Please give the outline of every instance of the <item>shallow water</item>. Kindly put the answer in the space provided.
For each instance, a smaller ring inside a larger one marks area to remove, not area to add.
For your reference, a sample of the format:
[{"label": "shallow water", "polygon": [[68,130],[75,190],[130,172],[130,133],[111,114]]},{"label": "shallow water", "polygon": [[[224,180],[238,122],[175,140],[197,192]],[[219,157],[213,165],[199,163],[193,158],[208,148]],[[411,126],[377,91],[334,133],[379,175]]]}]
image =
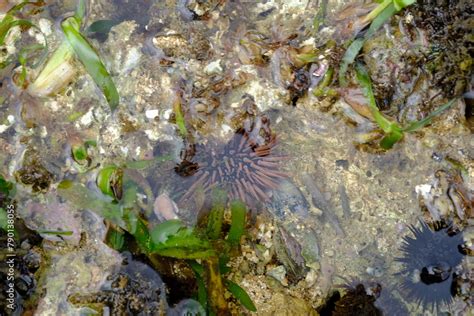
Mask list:
[{"label": "shallow water", "polygon": [[[134,209],[152,225],[177,217],[191,227],[207,213],[213,189],[226,189],[230,197],[244,200],[251,210],[252,218],[240,254],[230,261],[232,279],[248,292],[260,315],[275,315],[292,305],[299,315],[316,313],[332,294],[353,283],[378,283],[383,291],[375,305],[387,315],[448,313],[461,314],[471,307],[467,288],[448,306],[440,306],[437,312],[410,300],[400,285],[406,276],[397,274],[404,269],[396,259],[402,257],[403,236],[410,236],[409,227],[423,220],[431,223],[442,218],[463,232],[468,245],[472,247],[472,216],[463,201],[472,199],[474,168],[474,139],[465,120],[463,99],[420,132],[406,133],[403,140],[388,151],[381,150],[375,143],[363,144],[378,125],[356,112],[343,98],[316,97],[310,84],[300,91],[297,66],[290,63],[294,50],[305,45],[319,47],[332,38],[340,42],[337,24],[317,32],[311,29],[317,6],[314,1],[269,1],[257,4],[246,1],[148,1],[102,0],[89,2],[86,25],[98,20],[109,20],[111,31],[105,34],[88,32],[88,39],[104,62],[120,94],[120,106],[112,112],[101,92],[77,60],[72,63],[78,73],[52,97],[31,97],[11,79],[12,67],[0,73],[2,97],[1,172],[8,181],[21,182],[20,169],[43,178],[39,187],[18,183],[15,198],[18,214],[30,229],[41,231],[71,231],[70,235],[42,234],[46,263],[35,291],[48,288],[37,304],[36,315],[59,314],[82,315],[86,309],[68,302],[68,295],[98,292],[109,273],[117,273],[122,257],[102,242],[110,225],[126,227],[121,218],[104,223],[101,218],[122,207]],[[133,197],[120,204],[114,203],[102,194],[96,184],[98,171],[111,163],[124,169],[124,197],[130,191]],[[64,39],[55,27],[54,20],[75,8],[75,1],[49,3],[45,11],[33,17],[46,35],[51,51]],[[85,168],[71,158],[71,147],[91,139],[98,145],[89,147],[90,160]],[[318,50],[318,66],[327,64],[341,52],[331,48]],[[465,284],[470,266],[467,259],[455,270]],[[170,306],[191,295],[173,290],[168,300]],[[345,3],[329,0],[328,16],[333,16]],[[190,269],[177,264],[183,276],[166,284],[186,282]],[[229,306],[233,314],[250,313],[233,300]],[[76,185],[65,193],[57,186],[65,179]],[[40,69],[28,69],[28,80],[32,83]],[[179,110],[183,113],[184,129],[179,124]],[[32,162],[33,171],[25,167],[28,156]]]}]

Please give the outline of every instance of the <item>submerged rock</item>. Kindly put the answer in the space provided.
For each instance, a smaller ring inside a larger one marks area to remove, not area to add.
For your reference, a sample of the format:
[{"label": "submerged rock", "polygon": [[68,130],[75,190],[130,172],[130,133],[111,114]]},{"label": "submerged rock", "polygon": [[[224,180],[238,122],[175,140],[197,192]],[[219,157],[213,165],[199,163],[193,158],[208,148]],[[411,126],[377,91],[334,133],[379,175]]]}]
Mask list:
[{"label": "submerged rock", "polygon": [[200,304],[200,303],[192,299],[185,299],[180,302],[173,308],[168,310],[167,313],[168,316],[202,316],[206,315],[206,313],[204,309]]},{"label": "submerged rock", "polygon": [[108,276],[106,281],[101,287],[100,291],[86,294],[75,293],[68,298],[69,302],[77,306],[87,306],[98,305],[100,306],[98,311],[103,313],[107,308],[112,315],[158,315],[164,313],[166,306],[165,296],[166,296],[165,286],[159,275],[151,268],[145,264],[135,261],[128,257],[118,271]]},{"label": "submerged rock", "polygon": [[44,166],[38,155],[35,150],[27,150],[24,154],[23,162],[21,168],[16,171],[15,176],[19,182],[25,185],[31,185],[33,192],[44,192],[48,190],[50,185],[54,178],[53,174],[48,170]]}]

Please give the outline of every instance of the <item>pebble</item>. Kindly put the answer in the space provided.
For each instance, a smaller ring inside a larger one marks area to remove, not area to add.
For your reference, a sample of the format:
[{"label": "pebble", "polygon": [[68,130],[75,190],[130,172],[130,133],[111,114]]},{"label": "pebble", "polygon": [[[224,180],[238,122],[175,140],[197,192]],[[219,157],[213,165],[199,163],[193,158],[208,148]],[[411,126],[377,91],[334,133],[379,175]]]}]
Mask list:
[{"label": "pebble", "polygon": [[210,63],[206,66],[204,70],[206,74],[210,75],[215,74],[221,73],[223,70],[222,66],[220,64],[221,60],[220,59]]},{"label": "pebble", "polygon": [[153,119],[159,115],[159,111],[156,109],[152,110],[147,110],[145,113],[146,117],[149,119]]},{"label": "pebble", "polygon": [[266,272],[267,275],[272,277],[278,281],[284,286],[288,286],[288,282],[286,278],[286,270],[284,266],[282,265],[280,265]]}]

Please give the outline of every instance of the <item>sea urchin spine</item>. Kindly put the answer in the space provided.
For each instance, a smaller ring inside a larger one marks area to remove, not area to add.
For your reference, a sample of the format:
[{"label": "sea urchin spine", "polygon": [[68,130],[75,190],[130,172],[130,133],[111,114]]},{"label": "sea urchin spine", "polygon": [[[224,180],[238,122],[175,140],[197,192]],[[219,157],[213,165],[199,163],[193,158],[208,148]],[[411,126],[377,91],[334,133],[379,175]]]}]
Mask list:
[{"label": "sea urchin spine", "polygon": [[276,137],[272,136],[266,144],[260,145],[255,145],[244,131],[238,131],[227,144],[219,146],[214,150],[210,150],[202,146],[196,146],[197,153],[193,160],[198,166],[198,170],[190,178],[191,184],[179,201],[181,203],[193,196],[193,195],[200,186],[207,195],[211,189],[218,187],[226,190],[230,199],[239,199],[248,205],[255,205],[256,201],[264,202],[269,200],[271,196],[270,191],[278,188],[280,179],[287,177],[286,173],[279,171],[280,162],[284,157],[272,155],[276,144]]},{"label": "sea urchin spine", "polygon": [[463,256],[458,249],[463,243],[463,238],[462,233],[452,234],[449,227],[436,231],[432,231],[426,223],[420,221],[421,227],[409,226],[413,236],[404,236],[401,248],[403,256],[394,260],[403,263],[403,268],[399,274],[402,278],[400,287],[408,301],[413,301],[425,309],[430,307],[433,311],[444,305],[451,303],[454,294],[453,287],[454,269],[461,263]]}]

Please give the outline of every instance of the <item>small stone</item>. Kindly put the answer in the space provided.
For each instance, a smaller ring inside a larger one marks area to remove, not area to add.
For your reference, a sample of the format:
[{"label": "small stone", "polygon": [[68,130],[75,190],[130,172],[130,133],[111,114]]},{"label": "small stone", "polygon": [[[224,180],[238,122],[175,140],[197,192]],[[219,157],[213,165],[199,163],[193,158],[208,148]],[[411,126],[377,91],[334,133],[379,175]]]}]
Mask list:
[{"label": "small stone", "polygon": [[282,285],[287,286],[288,284],[288,282],[286,278],[286,270],[284,266],[282,265],[280,265],[266,272],[267,275],[272,277],[281,283]]},{"label": "small stone", "polygon": [[333,250],[328,250],[327,252],[326,250],[326,255],[329,257],[333,257],[335,253],[334,252]]},{"label": "small stone", "polygon": [[215,74],[221,73],[223,70],[222,66],[220,64],[221,60],[217,60],[210,63],[206,66],[204,70],[206,74],[210,75]]},{"label": "small stone", "polygon": [[341,167],[345,170],[348,170],[349,166],[349,162],[348,160],[340,159],[335,161],[336,167]]},{"label": "small stone", "polygon": [[149,119],[153,119],[157,117],[159,115],[159,111],[156,109],[152,110],[148,110],[145,112],[145,116]]},{"label": "small stone", "polygon": [[165,111],[164,110],[163,117],[165,120],[169,120],[169,118],[170,118],[173,111],[172,109],[169,109]]},{"label": "small stone", "polygon": [[367,267],[366,272],[368,275],[376,277],[380,277],[383,276],[383,269],[379,267]]},{"label": "small stone", "polygon": [[175,203],[167,194],[163,193],[156,198],[154,204],[154,214],[162,221],[170,220],[174,219],[178,219],[177,213],[179,212],[178,208]]},{"label": "small stone", "polygon": [[0,133],[2,133],[6,131],[10,126],[8,125],[0,125]]},{"label": "small stone", "polygon": [[308,288],[312,287],[315,283],[317,279],[318,275],[317,271],[314,269],[310,269],[310,270],[307,274],[305,278],[306,286],[306,288]]},{"label": "small stone", "polygon": [[84,126],[85,127],[89,126],[93,121],[93,116],[92,109],[87,112],[87,113],[82,116],[80,120],[80,124]]}]

